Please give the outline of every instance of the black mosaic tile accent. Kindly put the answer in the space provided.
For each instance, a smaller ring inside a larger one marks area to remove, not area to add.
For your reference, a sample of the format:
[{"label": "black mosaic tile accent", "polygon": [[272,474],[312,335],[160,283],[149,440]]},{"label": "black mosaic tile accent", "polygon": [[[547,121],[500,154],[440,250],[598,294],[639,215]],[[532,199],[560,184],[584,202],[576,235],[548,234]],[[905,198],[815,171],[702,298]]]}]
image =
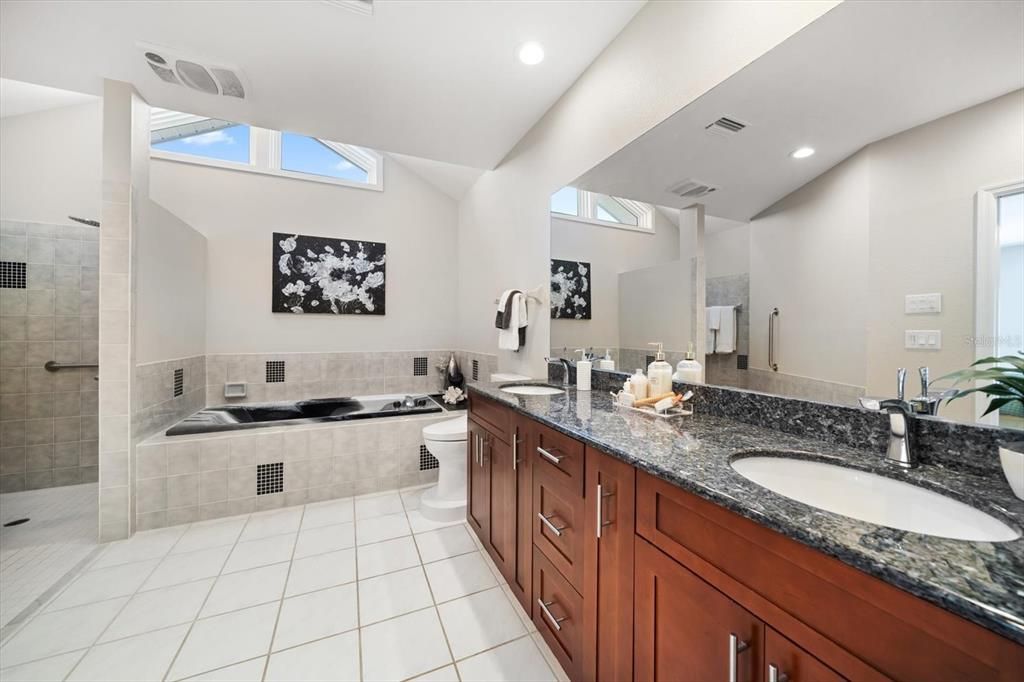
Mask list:
[{"label": "black mosaic tile accent", "polygon": [[415,357],[413,360],[413,376],[426,376],[428,373],[428,357]]},{"label": "black mosaic tile accent", "polygon": [[26,289],[26,262],[0,261],[0,288],[11,289]]},{"label": "black mosaic tile accent", "polygon": [[285,382],[285,361],[266,361],[266,383],[276,383]]},{"label": "black mosaic tile accent", "polygon": [[425,445],[420,445],[419,454],[419,471],[425,471],[439,468],[439,462],[429,451]]},{"label": "black mosaic tile accent", "polygon": [[[875,412],[718,387],[676,385],[677,390],[694,390],[695,415],[668,423],[614,408],[610,395],[629,375],[622,373],[594,371],[591,391],[545,397],[509,395],[488,384],[474,384],[471,389],[676,485],[1024,645],[1024,538],[998,543],[953,540],[890,529],[813,508],[762,488],[738,474],[729,464],[732,458],[758,452],[827,461],[913,483],[983,510],[1019,530],[1024,529],[1024,502],[1013,495],[998,463],[998,445],[1024,439],[1022,431],[953,423],[923,416],[912,420],[921,466],[911,470],[896,468],[883,459],[888,439],[887,416]],[[549,382],[561,383],[562,366],[549,364]]]},{"label": "black mosaic tile accent", "polygon": [[257,485],[256,496],[283,492],[283,462],[274,462],[276,463],[260,464],[257,465]]},{"label": "black mosaic tile accent", "polygon": [[479,381],[479,361],[475,359],[472,360],[472,364],[471,377],[473,381]]},{"label": "black mosaic tile accent", "polygon": [[173,371],[173,397],[179,397],[183,395],[183,368],[178,368]]}]

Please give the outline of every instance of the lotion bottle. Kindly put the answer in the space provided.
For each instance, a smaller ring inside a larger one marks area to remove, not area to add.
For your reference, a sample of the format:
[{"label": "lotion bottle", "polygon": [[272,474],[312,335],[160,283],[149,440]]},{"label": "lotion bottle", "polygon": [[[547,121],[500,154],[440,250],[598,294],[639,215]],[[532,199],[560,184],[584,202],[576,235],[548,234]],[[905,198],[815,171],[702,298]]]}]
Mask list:
[{"label": "lotion bottle", "polygon": [[655,342],[647,344],[657,346],[657,350],[655,360],[649,364],[647,376],[649,383],[649,395],[652,397],[662,395],[672,391],[672,377],[673,373],[671,365],[665,361],[665,355],[663,349],[663,343],[659,342]]},{"label": "lotion bottle", "polygon": [[577,391],[591,391],[591,375],[592,363],[589,359],[585,349],[578,349],[575,351],[581,353],[581,359],[576,362],[576,377],[577,381],[576,386]]},{"label": "lotion bottle", "polygon": [[615,367],[615,363],[610,354],[610,349],[606,349],[606,354],[603,359],[598,360],[598,369],[612,371],[614,371]]},{"label": "lotion bottle", "polygon": [[692,342],[690,342],[689,347],[684,359],[677,364],[675,373],[672,378],[675,381],[690,384],[703,384],[704,369],[702,365],[696,361]]},{"label": "lotion bottle", "polygon": [[649,383],[648,379],[644,374],[642,369],[638,368],[630,379],[630,384],[632,388],[632,392],[637,401],[648,398],[648,389]]}]

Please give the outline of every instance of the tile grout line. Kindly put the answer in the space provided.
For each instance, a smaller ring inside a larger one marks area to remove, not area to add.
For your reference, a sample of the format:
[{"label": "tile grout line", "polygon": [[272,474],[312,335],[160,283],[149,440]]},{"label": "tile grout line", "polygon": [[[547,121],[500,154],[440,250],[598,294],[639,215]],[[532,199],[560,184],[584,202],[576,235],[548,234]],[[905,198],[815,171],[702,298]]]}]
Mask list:
[{"label": "tile grout line", "polygon": [[268,671],[275,640],[280,618],[287,592],[287,587],[294,562],[294,556],[297,549],[299,536],[306,509],[306,505],[303,505],[298,524],[299,531],[296,532],[291,554],[288,564],[284,582],[281,587],[281,595],[278,603],[278,607],[264,664],[261,680],[264,680]]}]

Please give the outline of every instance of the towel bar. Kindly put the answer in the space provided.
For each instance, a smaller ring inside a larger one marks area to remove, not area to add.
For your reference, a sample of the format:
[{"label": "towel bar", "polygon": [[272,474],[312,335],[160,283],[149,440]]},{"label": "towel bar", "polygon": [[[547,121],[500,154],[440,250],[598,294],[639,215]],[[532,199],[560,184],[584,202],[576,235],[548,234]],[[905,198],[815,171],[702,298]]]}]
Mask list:
[{"label": "towel bar", "polygon": [[65,364],[52,360],[44,363],[44,369],[50,372],[55,372],[64,369],[89,368],[98,368],[99,364]]}]

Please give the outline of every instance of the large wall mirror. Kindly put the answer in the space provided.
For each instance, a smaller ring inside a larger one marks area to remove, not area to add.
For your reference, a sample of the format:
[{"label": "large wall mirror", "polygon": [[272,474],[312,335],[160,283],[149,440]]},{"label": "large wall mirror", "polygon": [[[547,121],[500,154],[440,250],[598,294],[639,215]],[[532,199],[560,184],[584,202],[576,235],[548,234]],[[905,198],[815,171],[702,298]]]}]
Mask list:
[{"label": "large wall mirror", "polygon": [[[907,368],[906,399],[921,395],[920,368],[928,368],[933,398],[953,383],[935,380],[988,355],[1014,355],[1024,350],[1024,66],[1014,38],[1021,10],[1015,3],[907,3],[844,3],[592,169],[552,197],[552,297],[571,296],[582,284],[568,278],[573,265],[585,264],[589,297],[551,320],[551,347],[556,356],[584,347],[600,358],[608,347],[621,372],[647,366],[653,342],[662,341],[674,364],[693,342],[709,383],[848,405],[865,396],[896,397],[898,368]],[[1024,428],[1024,415],[1009,409],[981,418],[986,401],[966,398],[937,406],[940,418]]]}]

